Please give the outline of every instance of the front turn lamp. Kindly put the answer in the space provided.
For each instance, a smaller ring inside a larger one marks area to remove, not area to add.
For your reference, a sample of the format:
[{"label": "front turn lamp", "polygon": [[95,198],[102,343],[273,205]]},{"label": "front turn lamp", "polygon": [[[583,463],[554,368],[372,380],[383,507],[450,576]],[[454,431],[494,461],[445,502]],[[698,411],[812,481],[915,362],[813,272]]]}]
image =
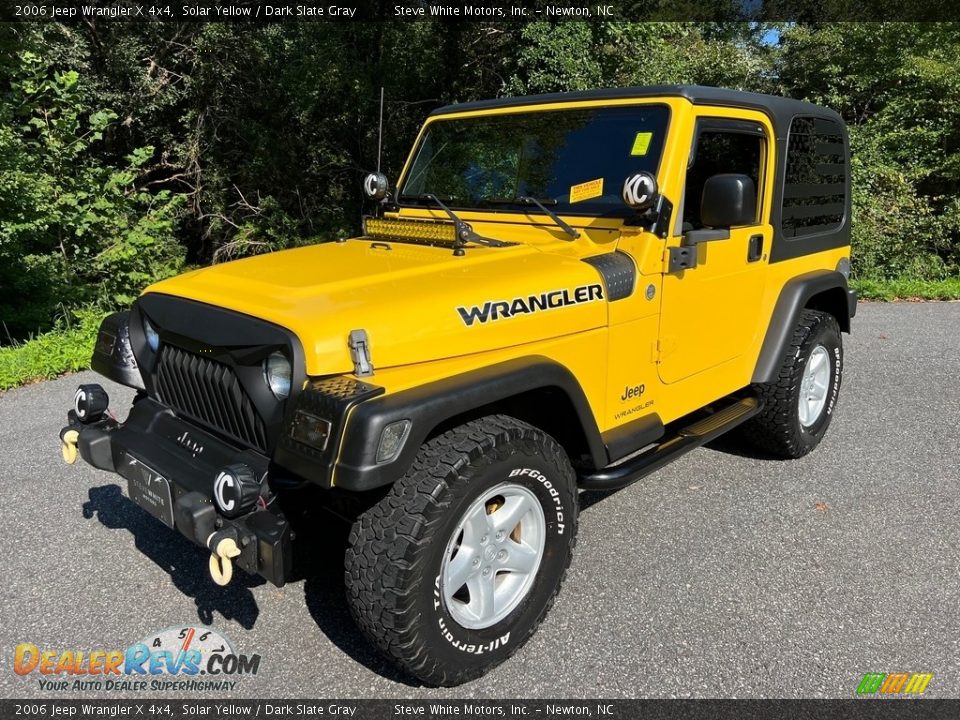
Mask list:
[{"label": "front turn lamp", "polygon": [[406,419],[391,423],[385,427],[381,434],[376,457],[376,463],[381,464],[394,460],[399,454],[402,449],[407,438],[412,424],[410,420]]},{"label": "front turn lamp", "polygon": [[331,422],[303,410],[297,410],[292,423],[290,436],[296,441],[320,451],[326,450],[331,433]]},{"label": "front turn lamp", "polygon": [[272,393],[279,399],[284,399],[289,396],[291,387],[291,364],[281,352],[274,352],[264,360],[264,378]]}]

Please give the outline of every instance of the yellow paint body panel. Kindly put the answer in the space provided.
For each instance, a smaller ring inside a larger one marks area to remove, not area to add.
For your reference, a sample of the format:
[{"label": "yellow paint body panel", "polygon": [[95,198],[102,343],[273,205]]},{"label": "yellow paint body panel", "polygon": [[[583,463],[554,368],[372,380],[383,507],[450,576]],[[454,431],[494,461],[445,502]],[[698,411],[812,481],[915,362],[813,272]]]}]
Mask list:
[{"label": "yellow paint body panel", "polygon": [[[467,116],[522,112],[548,112],[577,107],[656,104],[669,106],[671,118],[657,178],[663,195],[680,199],[697,117],[744,119],[761,124],[768,134],[759,225],[731,230],[731,239],[700,245],[699,267],[679,273],[666,273],[667,249],[682,242],[673,232],[665,240],[615,219],[566,216],[562,219],[581,231],[580,239],[571,240],[542,213],[457,211],[481,235],[517,244],[505,248],[468,247],[464,256],[455,257],[449,248],[356,238],[273,253],[210,267],[157,283],[145,291],[181,296],[260,318],[292,330],[304,346],[307,375],[351,374],[353,366],[346,342],[351,329],[367,330],[376,382],[390,394],[515,358],[545,355],[568,368],[580,382],[601,432],[655,412],[665,424],[748,385],[779,293],[789,279],[816,269],[833,270],[849,246],[770,264],[768,260],[772,231],[769,221],[773,181],[773,132],[767,117],[758,111],[694,105],[683,98],[658,98],[569,102],[458,113],[431,119],[423,126]],[[604,299],[467,326],[456,309],[602,283],[598,271],[581,260],[620,249],[637,264],[637,285],[631,297],[611,303]],[[404,208],[388,217],[446,219],[444,212],[430,208]],[[746,263],[748,237],[764,235],[764,258]],[[627,390],[643,386],[639,397]]]}]

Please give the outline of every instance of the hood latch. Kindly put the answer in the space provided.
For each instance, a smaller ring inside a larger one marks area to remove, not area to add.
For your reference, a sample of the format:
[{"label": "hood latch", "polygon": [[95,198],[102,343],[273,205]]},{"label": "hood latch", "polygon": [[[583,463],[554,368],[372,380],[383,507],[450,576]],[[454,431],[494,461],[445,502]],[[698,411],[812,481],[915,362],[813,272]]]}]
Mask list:
[{"label": "hood latch", "polygon": [[355,329],[350,332],[348,342],[352,359],[354,366],[354,374],[358,377],[365,377],[374,375],[374,370],[371,359],[369,341],[367,333],[364,329]]}]

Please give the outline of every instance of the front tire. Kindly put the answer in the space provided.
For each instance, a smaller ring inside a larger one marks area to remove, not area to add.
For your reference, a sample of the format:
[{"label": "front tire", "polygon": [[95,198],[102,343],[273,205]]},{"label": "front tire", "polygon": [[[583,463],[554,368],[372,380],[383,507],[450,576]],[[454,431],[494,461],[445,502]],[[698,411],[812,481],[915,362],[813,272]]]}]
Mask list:
[{"label": "front tire", "polygon": [[577,529],[577,492],[574,472],[561,446],[543,432],[508,416],[492,416],[465,424],[433,439],[423,447],[409,472],[393,486],[387,495],[358,519],[351,530],[345,561],[348,602],[356,622],[373,645],[410,674],[427,684],[452,686],[477,678],[509,657],[529,639],[551,606],[569,565]]},{"label": "front tire", "polygon": [[743,433],[755,446],[775,457],[789,459],[802,457],[817,447],[829,427],[839,394],[843,368],[843,355],[841,335],[836,319],[831,314],[805,309],[793,333],[791,342],[782,358],[777,377],[773,382],[753,386],[764,403],[763,411],[744,426]]}]

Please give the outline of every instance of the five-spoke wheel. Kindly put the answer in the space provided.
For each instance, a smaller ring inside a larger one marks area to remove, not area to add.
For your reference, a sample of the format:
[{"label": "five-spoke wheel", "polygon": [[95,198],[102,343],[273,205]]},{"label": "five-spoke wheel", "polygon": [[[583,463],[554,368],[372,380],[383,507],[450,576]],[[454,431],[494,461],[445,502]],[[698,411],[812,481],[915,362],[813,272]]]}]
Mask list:
[{"label": "five-spoke wheel", "polygon": [[527,594],[537,573],[543,553],[545,538],[545,516],[539,501],[530,490],[516,484],[504,483],[486,492],[467,509],[448,543],[442,568],[441,581],[444,600],[450,613],[459,624],[467,628],[480,629],[494,625],[515,609]]}]

